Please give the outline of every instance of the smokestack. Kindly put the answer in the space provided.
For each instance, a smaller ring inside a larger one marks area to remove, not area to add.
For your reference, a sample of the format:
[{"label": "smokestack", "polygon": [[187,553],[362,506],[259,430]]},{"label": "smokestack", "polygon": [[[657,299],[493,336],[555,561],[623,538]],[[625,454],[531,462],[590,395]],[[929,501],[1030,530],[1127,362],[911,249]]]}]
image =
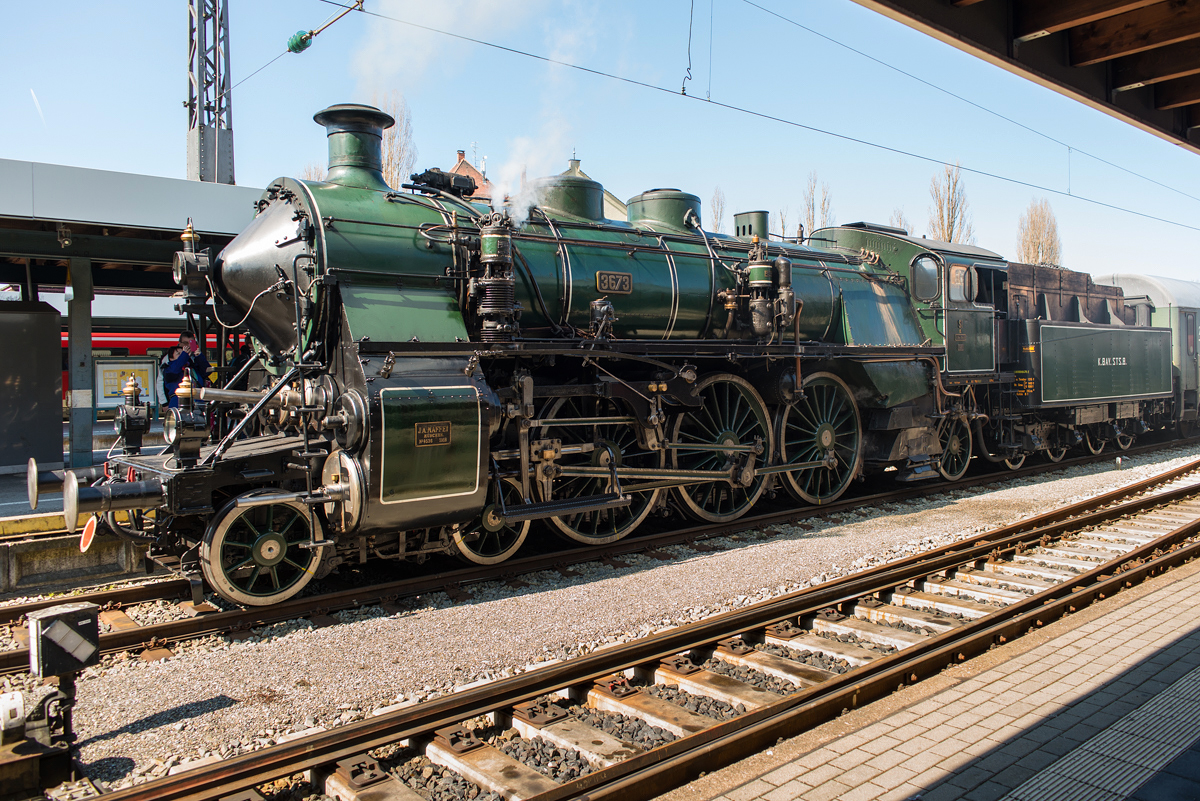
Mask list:
[{"label": "smokestack", "polygon": [[391,116],[372,106],[356,104],[337,104],[317,113],[313,120],[327,129],[328,143],[328,167],[327,182],[348,186],[389,191],[382,174],[382,130],[393,126],[395,121]]}]

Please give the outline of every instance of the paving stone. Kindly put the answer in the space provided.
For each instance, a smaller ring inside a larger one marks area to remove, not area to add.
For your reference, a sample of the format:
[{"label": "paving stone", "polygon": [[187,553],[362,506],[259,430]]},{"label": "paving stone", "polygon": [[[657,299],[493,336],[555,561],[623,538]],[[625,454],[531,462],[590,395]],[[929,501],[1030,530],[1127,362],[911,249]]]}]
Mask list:
[{"label": "paving stone", "polygon": [[725,795],[732,801],[750,801],[759,797],[763,794],[775,789],[775,787],[760,779],[756,779],[731,791],[727,791]]},{"label": "paving stone", "polygon": [[794,780],[801,775],[809,773],[809,769],[803,765],[798,761],[793,761],[782,766],[762,776],[764,780],[773,785],[781,787]]},{"label": "paving stone", "polygon": [[907,761],[909,756],[897,751],[890,751],[879,754],[869,761],[867,765],[882,771],[890,769]]},{"label": "paving stone", "polygon": [[873,778],[870,782],[881,787],[891,789],[907,783],[918,774],[918,771],[906,765],[898,765],[887,770]]},{"label": "paving stone", "polygon": [[855,750],[842,755],[829,763],[829,765],[843,771],[849,770],[864,764],[874,756],[860,749]]},{"label": "paving stone", "polygon": [[830,801],[833,799],[841,799],[851,788],[846,785],[836,781],[829,781],[815,787],[806,793],[805,801]]},{"label": "paving stone", "polygon": [[882,769],[869,764],[862,764],[844,772],[844,773],[837,777],[839,781],[851,787],[856,787],[867,782],[882,772]]},{"label": "paving stone", "polygon": [[865,743],[861,747],[862,750],[872,754],[879,755],[888,751],[892,751],[903,742],[905,741],[889,735],[881,735]]},{"label": "paving stone", "polygon": [[766,801],[795,801],[795,799],[803,798],[808,792],[812,790],[811,786],[798,780],[793,780],[760,797]]}]

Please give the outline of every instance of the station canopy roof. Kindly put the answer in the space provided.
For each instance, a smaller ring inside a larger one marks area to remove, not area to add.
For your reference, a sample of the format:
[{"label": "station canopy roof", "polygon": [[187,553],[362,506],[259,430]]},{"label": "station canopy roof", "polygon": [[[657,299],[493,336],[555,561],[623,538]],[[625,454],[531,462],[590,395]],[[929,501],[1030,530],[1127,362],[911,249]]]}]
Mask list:
[{"label": "station canopy roof", "polygon": [[861,4],[983,59],[1200,154],[1200,0],[854,0]]},{"label": "station canopy roof", "polygon": [[174,253],[182,248],[180,234],[190,217],[201,236],[199,247],[212,247],[214,254],[254,219],[254,204],[263,192],[256,188],[30,162],[0,159],[0,284],[25,282],[27,268],[35,284],[60,287],[66,281],[66,269],[70,258],[91,258],[96,290],[172,292],[177,289],[170,275]]}]

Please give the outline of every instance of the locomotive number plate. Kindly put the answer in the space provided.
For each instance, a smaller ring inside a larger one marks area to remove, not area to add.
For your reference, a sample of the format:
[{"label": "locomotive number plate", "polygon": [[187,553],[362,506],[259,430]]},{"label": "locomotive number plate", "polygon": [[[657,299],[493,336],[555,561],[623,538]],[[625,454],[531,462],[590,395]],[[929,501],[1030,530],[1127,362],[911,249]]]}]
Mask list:
[{"label": "locomotive number plate", "polygon": [[415,447],[439,446],[451,444],[451,423],[447,421],[415,423]]},{"label": "locomotive number plate", "polygon": [[608,294],[631,294],[633,289],[632,273],[601,271],[596,273],[596,289],[600,292]]}]

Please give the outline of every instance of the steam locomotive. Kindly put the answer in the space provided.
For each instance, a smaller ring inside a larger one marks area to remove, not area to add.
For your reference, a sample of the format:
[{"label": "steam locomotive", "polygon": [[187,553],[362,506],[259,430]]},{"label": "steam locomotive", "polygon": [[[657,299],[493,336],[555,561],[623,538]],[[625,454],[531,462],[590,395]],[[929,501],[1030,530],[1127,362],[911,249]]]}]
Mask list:
[{"label": "steam locomotive", "polygon": [[1167,327],[1151,327],[1117,287],[1097,286],[1081,273],[1008,263],[990,251],[910,237],[902,230],[859,224],[814,232],[807,245],[768,239],[766,211],[737,213],[732,236],[705,231],[698,197],[675,189],[649,189],[628,201],[628,220],[605,219],[601,184],[575,174],[535,182],[536,203],[495,208],[472,200],[471,180],[430,169],[395,191],[381,177],[381,134],[394,120],[374,107],[347,104],[328,107],[313,118],[328,131],[329,169],[325,182],[280,178],[266,189],[252,224],[216,257],[186,241],[173,266],[187,308],[228,326],[240,317],[260,348],[251,366],[264,377],[255,391],[182,385],[166,427],[164,453],[141,452],[147,412],[132,385],[118,421],[125,451],[90,473],[30,474],[30,501],[62,485],[68,526],[90,513],[88,526],[148,544],[149,556],[239,604],[266,605],[287,599],[339,565],[376,559],[416,561],[448,552],[476,564],[497,564],[519,550],[535,520],[574,542],[602,544],[627,536],[652,514],[678,513],[702,521],[733,521],[779,489],[806,505],[832,503],[859,477],[887,471],[899,481],[962,477],[973,454],[1012,467],[1035,451],[1057,460],[1073,445],[1127,447],[1140,432],[1195,418],[1195,386],[1186,405]]}]

